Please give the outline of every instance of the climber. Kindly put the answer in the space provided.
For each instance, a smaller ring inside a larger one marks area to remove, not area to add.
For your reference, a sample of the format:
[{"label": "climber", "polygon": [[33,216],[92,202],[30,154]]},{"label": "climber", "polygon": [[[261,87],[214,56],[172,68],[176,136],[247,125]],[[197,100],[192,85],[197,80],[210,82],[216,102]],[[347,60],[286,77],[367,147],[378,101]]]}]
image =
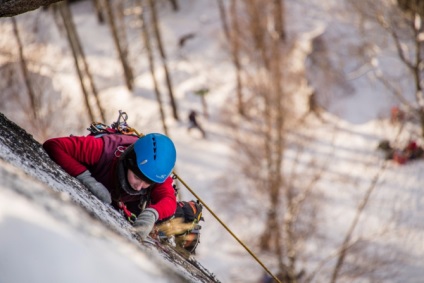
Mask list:
[{"label": "climber", "polygon": [[68,173],[84,184],[93,195],[106,204],[111,204],[118,210],[125,214],[133,224],[137,232],[143,240],[148,236],[157,221],[163,221],[173,216],[176,210],[177,202],[172,180],[170,176],[176,161],[176,150],[173,142],[165,134],[151,133],[140,138],[136,136],[114,134],[98,136],[77,136],[53,138],[46,141],[43,146],[50,157]]}]

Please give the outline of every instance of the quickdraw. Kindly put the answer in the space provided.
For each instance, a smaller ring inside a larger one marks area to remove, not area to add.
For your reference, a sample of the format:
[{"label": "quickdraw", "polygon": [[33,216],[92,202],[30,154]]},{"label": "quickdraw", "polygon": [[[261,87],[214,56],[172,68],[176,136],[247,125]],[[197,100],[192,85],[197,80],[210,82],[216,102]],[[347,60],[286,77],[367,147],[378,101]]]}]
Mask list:
[{"label": "quickdraw", "polygon": [[128,209],[123,202],[118,202],[118,206],[122,215],[132,224],[134,223],[137,218],[135,214],[128,210]]},{"label": "quickdraw", "polygon": [[135,135],[140,137],[140,135],[134,128],[130,127],[127,123],[128,116],[127,113],[120,110],[119,111],[119,115],[117,121],[111,124],[111,128],[114,129],[120,133],[127,135]]},{"label": "quickdraw", "polygon": [[109,126],[103,123],[97,122],[93,122],[87,130],[91,132],[91,135],[97,136],[105,134],[116,134],[131,135],[140,137],[141,136],[134,128],[130,127],[127,123],[128,115],[124,112],[120,110],[119,109],[119,114],[118,118],[116,122],[114,122]]},{"label": "quickdraw", "polygon": [[115,133],[115,130],[102,123],[97,122],[93,122],[87,130],[91,132],[92,135],[108,134],[112,134]]}]

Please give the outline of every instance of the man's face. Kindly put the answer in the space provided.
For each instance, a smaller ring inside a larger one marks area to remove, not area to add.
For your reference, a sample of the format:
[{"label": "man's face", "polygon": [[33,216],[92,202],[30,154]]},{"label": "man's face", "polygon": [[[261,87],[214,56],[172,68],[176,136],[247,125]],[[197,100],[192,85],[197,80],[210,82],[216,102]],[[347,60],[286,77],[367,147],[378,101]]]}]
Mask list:
[{"label": "man's face", "polygon": [[134,173],[132,170],[128,169],[127,176],[128,181],[132,189],[136,190],[134,191],[139,191],[145,189],[147,189],[151,184],[141,179],[136,175]]}]

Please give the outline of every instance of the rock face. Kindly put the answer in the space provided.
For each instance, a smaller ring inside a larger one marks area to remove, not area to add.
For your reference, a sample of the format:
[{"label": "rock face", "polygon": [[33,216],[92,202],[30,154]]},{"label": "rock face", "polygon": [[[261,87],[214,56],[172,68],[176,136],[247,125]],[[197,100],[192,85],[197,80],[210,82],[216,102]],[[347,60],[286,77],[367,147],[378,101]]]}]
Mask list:
[{"label": "rock face", "polygon": [[[10,170],[1,170],[2,186],[14,193],[18,194],[46,211],[54,211],[65,224],[73,225],[83,230],[92,227],[102,230],[104,234],[113,235],[130,248],[144,257],[148,256],[149,260],[160,269],[167,282],[220,282],[211,273],[192,257],[188,257],[171,246],[159,243],[153,240],[143,243],[138,238],[131,230],[131,226],[112,206],[103,204],[96,198],[81,184],[65,172],[47,156],[40,143],[33,139],[31,135],[0,113],[0,167],[10,167],[20,172],[12,174]],[[20,176],[31,178],[43,186],[35,184],[33,186],[16,184],[15,180],[21,178]],[[75,224],[75,217],[65,215],[73,213],[79,215],[80,223]]]}]

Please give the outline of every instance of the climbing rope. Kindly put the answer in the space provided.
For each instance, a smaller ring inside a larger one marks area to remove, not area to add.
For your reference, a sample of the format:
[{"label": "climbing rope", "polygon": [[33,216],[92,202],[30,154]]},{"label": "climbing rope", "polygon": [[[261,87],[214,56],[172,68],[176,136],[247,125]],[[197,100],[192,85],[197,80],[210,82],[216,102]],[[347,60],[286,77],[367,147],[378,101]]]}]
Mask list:
[{"label": "climbing rope", "polygon": [[231,230],[209,207],[181,178],[174,172],[173,173],[173,174],[190,192],[213,216],[233,237],[255,260],[259,263],[262,267],[276,282],[281,283],[281,282],[264,264],[243,242],[234,234]]}]

